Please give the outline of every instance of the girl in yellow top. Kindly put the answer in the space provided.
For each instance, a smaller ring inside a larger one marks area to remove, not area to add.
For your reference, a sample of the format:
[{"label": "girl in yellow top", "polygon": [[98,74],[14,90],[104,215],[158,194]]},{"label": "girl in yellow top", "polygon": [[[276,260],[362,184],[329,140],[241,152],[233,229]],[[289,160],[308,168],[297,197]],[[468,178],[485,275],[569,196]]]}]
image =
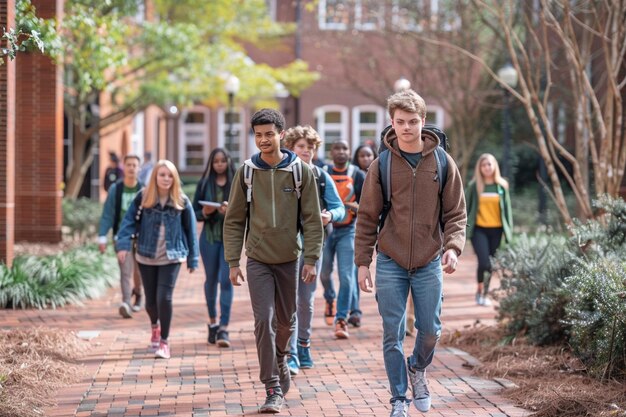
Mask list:
[{"label": "girl in yellow top", "polygon": [[493,155],[486,153],[480,156],[476,164],[474,176],[466,190],[466,205],[468,213],[467,219],[468,231],[467,235],[471,240],[473,247],[478,259],[476,301],[478,305],[491,305],[491,301],[487,297],[492,269],[490,257],[494,255],[501,242],[503,234],[507,243],[511,241],[512,235],[512,217],[508,182],[501,176],[498,163]]}]

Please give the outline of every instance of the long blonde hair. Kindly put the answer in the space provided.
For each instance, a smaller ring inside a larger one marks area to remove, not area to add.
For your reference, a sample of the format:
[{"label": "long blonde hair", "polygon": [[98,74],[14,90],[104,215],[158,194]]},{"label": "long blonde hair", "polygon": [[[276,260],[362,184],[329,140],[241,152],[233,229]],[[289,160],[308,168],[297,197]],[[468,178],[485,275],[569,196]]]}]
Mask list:
[{"label": "long blonde hair", "polygon": [[185,206],[179,173],[178,172],[174,164],[168,160],[160,160],[155,164],[148,183],[144,188],[142,200],[142,206],[145,208],[152,208],[158,203],[159,199],[157,183],[157,178],[158,172],[161,167],[165,167],[172,173],[173,179],[173,183],[169,190],[169,198],[175,209],[179,210],[183,210]]},{"label": "long blonde hair", "polygon": [[476,185],[477,191],[479,195],[483,192],[485,184],[485,180],[483,177],[481,170],[481,165],[484,160],[490,160],[494,168],[494,182],[502,186],[503,188],[508,189],[508,182],[501,175],[499,165],[496,159],[491,153],[485,153],[481,155],[476,163],[473,180],[474,180]]}]

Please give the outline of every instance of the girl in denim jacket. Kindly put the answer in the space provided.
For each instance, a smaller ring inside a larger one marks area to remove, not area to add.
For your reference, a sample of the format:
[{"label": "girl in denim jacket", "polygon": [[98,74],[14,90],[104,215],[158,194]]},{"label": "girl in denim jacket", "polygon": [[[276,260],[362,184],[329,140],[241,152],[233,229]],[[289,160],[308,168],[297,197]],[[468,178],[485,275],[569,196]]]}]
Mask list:
[{"label": "girl in denim jacket", "polygon": [[152,325],[151,340],[151,347],[156,350],[155,357],[167,359],[171,356],[168,340],[172,315],[172,295],[182,262],[186,260],[189,273],[193,272],[198,267],[198,243],[196,235],[195,215],[190,201],[182,192],[179,174],[174,164],[167,160],[160,160],[156,164],[146,187],[140,191],[126,213],[118,235],[118,258],[122,263],[131,248],[131,239],[136,233],[137,243],[136,259],[140,270],[146,298],[146,309]]},{"label": "girl in denim jacket", "polygon": [[[216,148],[210,153],[205,170],[197,186],[193,201],[193,206],[197,220],[203,223],[203,228],[199,238],[200,252],[205,271],[204,291],[209,318],[208,329],[208,343],[215,344],[220,347],[230,347],[228,328],[233,297],[233,286],[229,278],[229,267],[224,258],[223,225],[235,169],[233,162],[227,151],[222,148]],[[219,325],[217,321],[217,301],[218,283],[220,288],[219,302],[220,308]],[[220,203],[217,207],[204,204],[206,202]]]}]

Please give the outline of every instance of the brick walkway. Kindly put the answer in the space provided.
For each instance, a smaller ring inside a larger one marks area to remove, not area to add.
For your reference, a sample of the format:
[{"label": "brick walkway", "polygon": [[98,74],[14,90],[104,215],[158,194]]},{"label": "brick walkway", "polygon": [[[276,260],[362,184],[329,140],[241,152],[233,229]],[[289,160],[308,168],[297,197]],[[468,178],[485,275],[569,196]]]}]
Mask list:
[{"label": "brick walkway", "polygon": [[[257,380],[259,371],[254,340],[252,316],[246,284],[236,289],[230,329],[232,347],[224,350],[206,343],[206,326],[207,314],[203,294],[203,271],[189,275],[186,271],[181,273],[174,296],[174,316],[170,338],[172,356],[170,360],[156,360],[148,350],[149,322],[145,312],[137,313],[133,319],[124,320],[117,314],[118,290],[112,290],[102,299],[90,301],[83,306],[44,311],[2,311],[0,327],[7,328],[44,325],[75,330],[84,337],[90,337],[93,348],[83,362],[87,372],[81,383],[70,386],[58,393],[58,406],[45,411],[48,416],[227,416],[255,414],[264,397],[263,385]],[[318,290],[313,340],[315,368],[301,371],[294,379],[281,415],[300,416],[388,416],[390,411],[388,386],[381,351],[381,325],[373,295],[364,293],[361,300],[364,316],[362,328],[351,330],[349,340],[334,340],[330,326],[326,326],[321,315],[323,300]],[[470,371],[461,365],[472,358],[460,350],[439,347],[428,373],[434,406],[427,416],[524,416],[528,414],[497,394],[503,387],[496,382],[472,377]],[[469,251],[462,259],[456,274],[445,277],[445,297],[443,313],[444,331],[459,329],[475,322],[492,323],[495,314],[492,308],[476,306],[473,301],[475,258]],[[411,406],[410,416],[423,415]],[[409,352],[414,342],[408,340],[404,349]]]}]

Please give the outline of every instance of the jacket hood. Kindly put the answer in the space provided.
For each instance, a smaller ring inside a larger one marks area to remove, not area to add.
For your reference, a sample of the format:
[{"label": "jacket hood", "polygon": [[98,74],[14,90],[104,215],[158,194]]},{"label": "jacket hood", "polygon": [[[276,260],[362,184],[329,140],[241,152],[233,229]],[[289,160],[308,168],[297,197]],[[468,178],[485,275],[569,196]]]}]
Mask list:
[{"label": "jacket hood", "polygon": [[[439,144],[439,139],[435,134],[425,130],[422,130],[421,138],[424,143],[424,147],[422,153],[424,156],[434,151]],[[400,156],[401,156],[397,138],[397,134],[393,128],[388,130],[383,139],[383,142],[386,148],[392,150],[390,151]]]},{"label": "jacket hood", "polygon": [[[297,158],[296,154],[289,150],[281,147],[281,153],[288,155],[282,159],[282,160],[275,168],[284,168],[288,166]],[[273,168],[273,167],[268,164],[264,161],[263,161],[261,157],[261,153],[256,153],[258,154],[253,155],[251,159],[254,164],[258,167],[262,169],[269,169]]]}]

